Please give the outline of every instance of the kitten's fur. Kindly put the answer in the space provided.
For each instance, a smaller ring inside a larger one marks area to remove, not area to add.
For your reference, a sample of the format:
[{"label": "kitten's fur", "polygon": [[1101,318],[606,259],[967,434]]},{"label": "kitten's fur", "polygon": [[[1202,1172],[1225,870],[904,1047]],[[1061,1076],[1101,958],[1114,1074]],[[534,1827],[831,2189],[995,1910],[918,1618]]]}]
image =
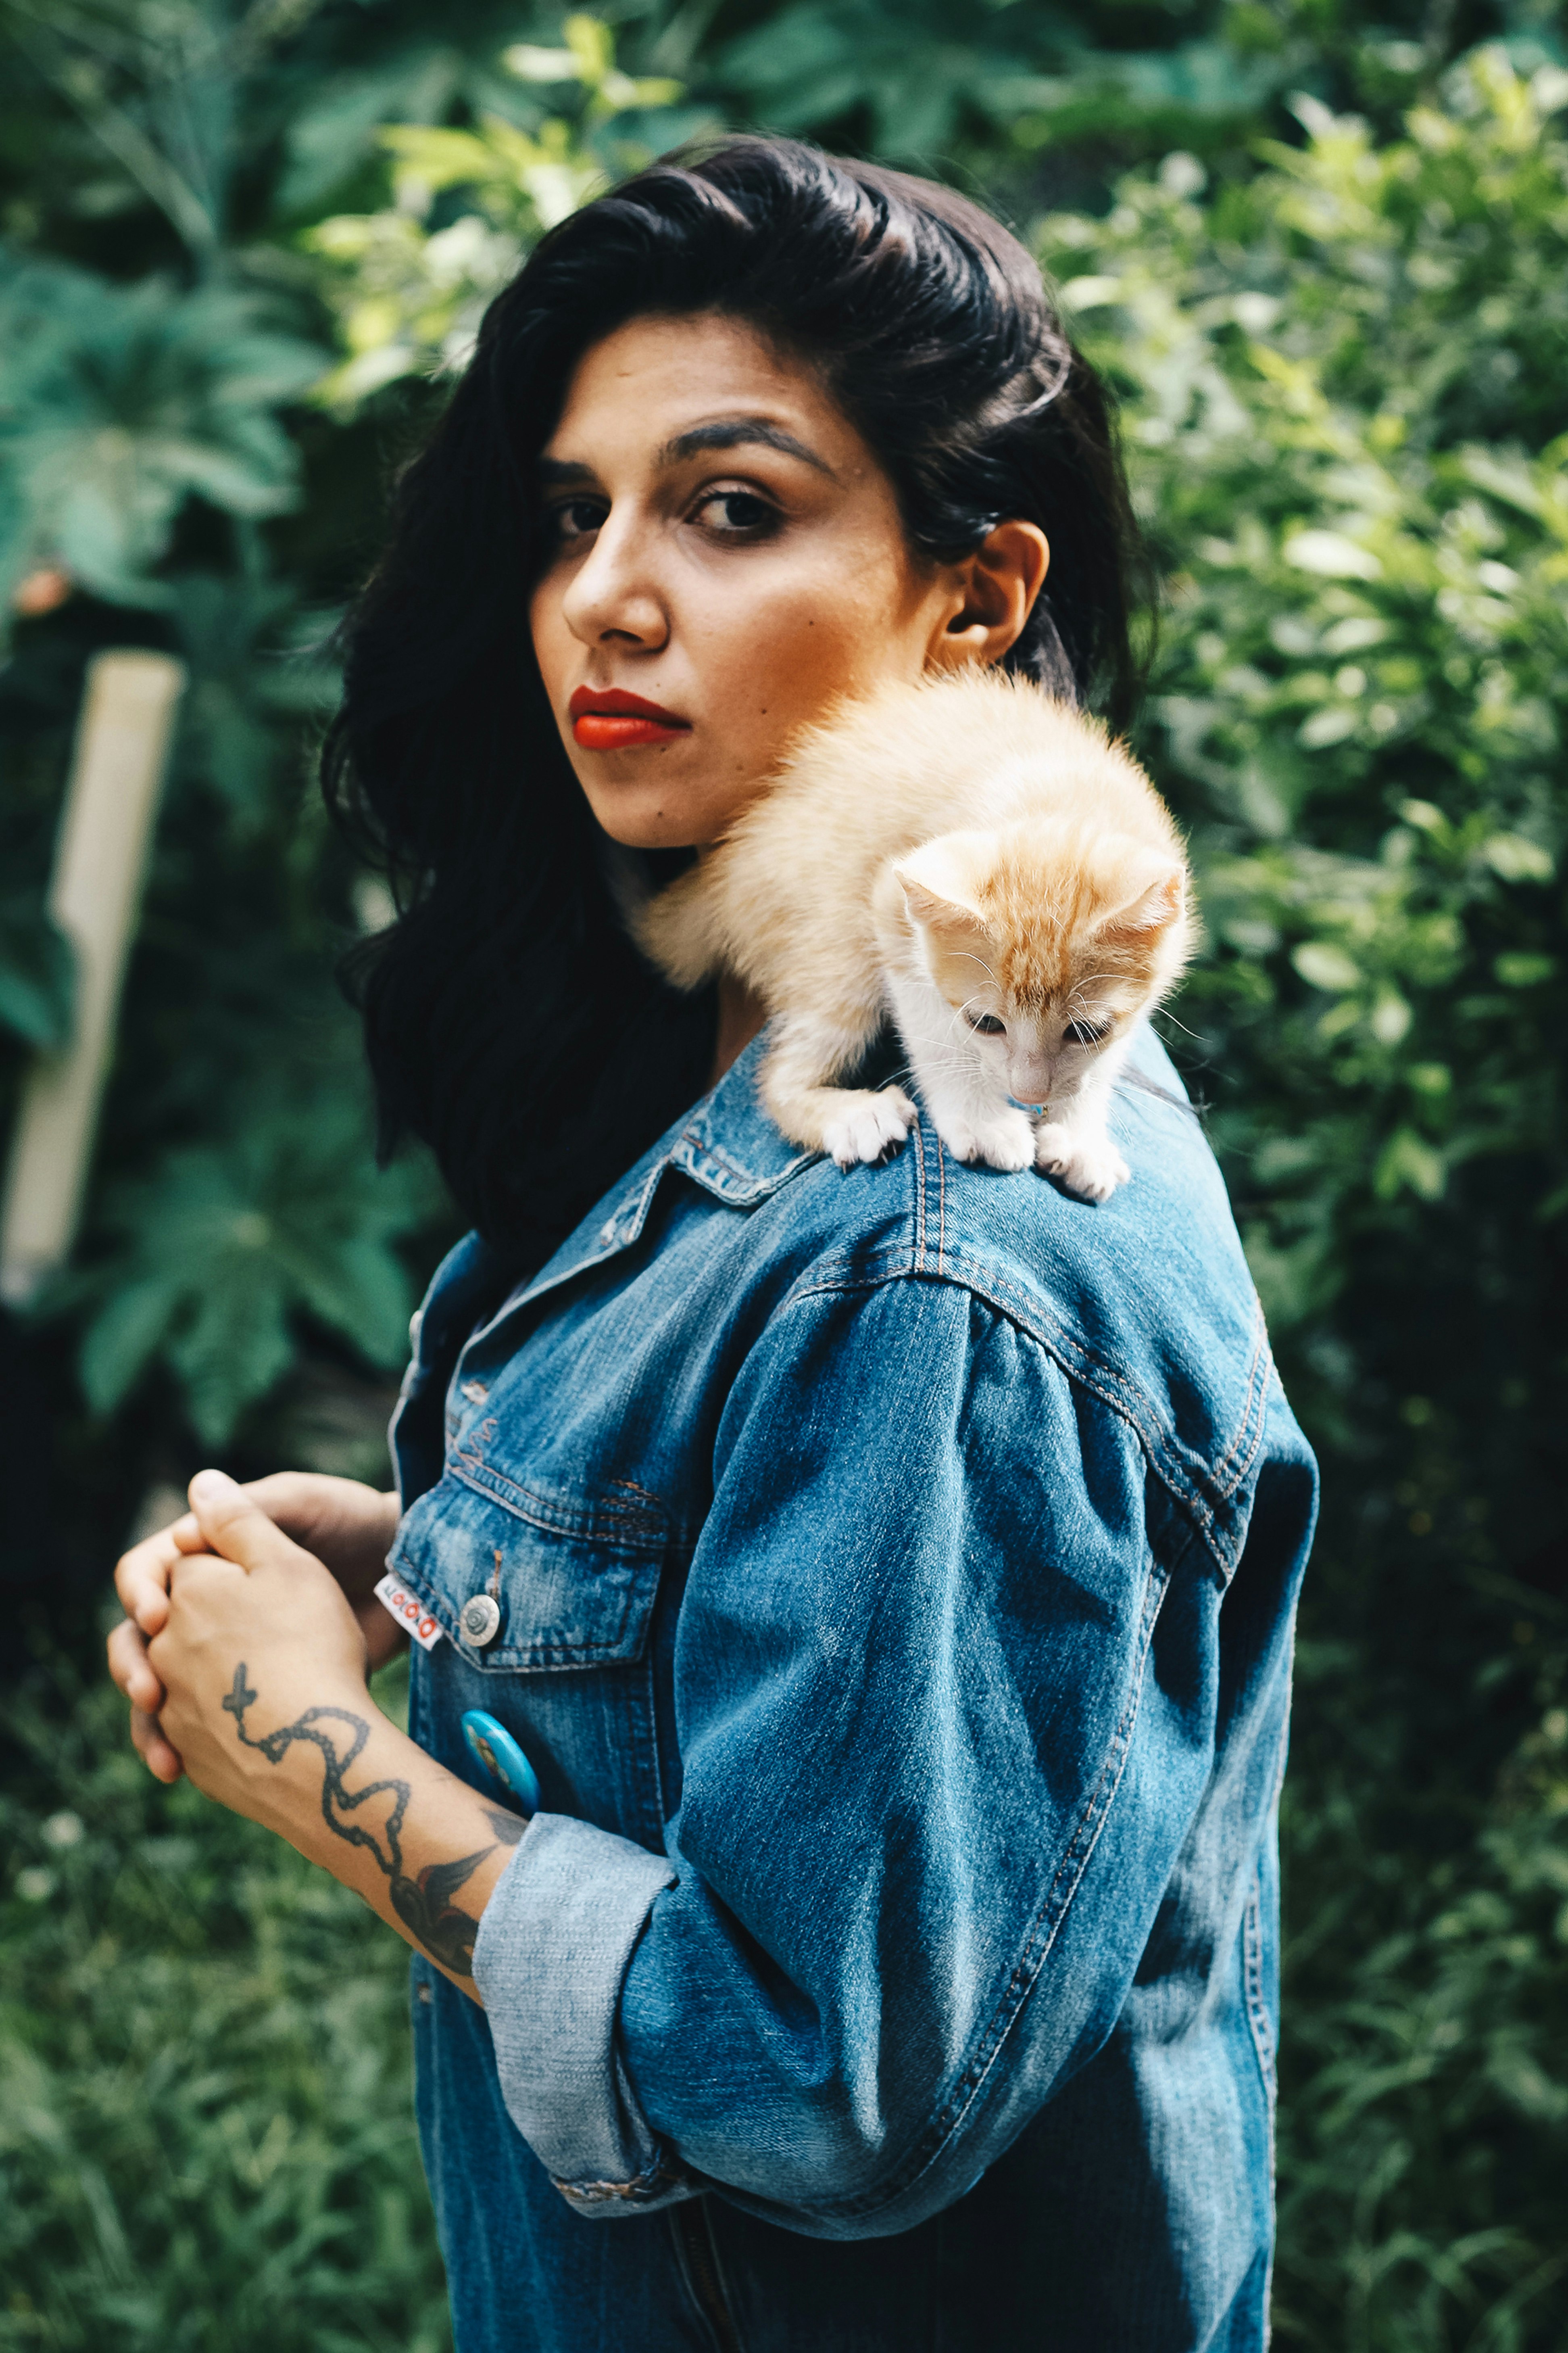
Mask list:
[{"label": "kitten's fur", "polygon": [[[643,908],[635,923],[643,945],[677,986],[694,987],[726,967],[762,997],[775,1022],[759,1082],[769,1113],[795,1143],[829,1152],[841,1166],[874,1160],[905,1137],[916,1109],[901,1089],[843,1090],[832,1081],[855,1064],[890,1009],[935,1129],[956,1156],[1016,1171],[1036,1163],[1083,1195],[1104,1199],[1129,1173],[1104,1128],[1110,1086],[1134,1024],[1174,986],[1190,947],[1189,875],[1178,830],[1142,771],[1100,724],[993,670],[886,691],[838,711],[798,739],[783,770],[719,844]],[[1073,1024],[1106,1031],[1098,1041],[1064,1036]],[[976,1018],[1004,1024],[1005,1034],[976,1031]]]}]

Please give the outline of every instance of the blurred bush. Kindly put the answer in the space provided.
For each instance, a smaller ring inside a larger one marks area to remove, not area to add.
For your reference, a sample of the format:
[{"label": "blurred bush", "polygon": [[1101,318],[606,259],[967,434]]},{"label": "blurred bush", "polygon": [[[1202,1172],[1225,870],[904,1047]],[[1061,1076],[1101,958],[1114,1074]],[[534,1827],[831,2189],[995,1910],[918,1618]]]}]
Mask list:
[{"label": "blurred bush", "polygon": [[[451,2339],[406,2089],[409,2062],[405,1954],[357,1900],[267,1832],[210,1807],[186,1786],[164,1793],[129,1754],[113,1694],[64,1682],[47,1715],[26,1705],[10,1721],[26,1758],[0,1801],[8,1879],[0,1897],[0,2161],[6,2190],[0,2211],[0,2345],[8,2353],[97,2353],[123,2345],[195,2353],[443,2353]],[[379,1696],[395,1713],[396,1685]]]},{"label": "blurred bush", "polygon": [[1524,78],[1491,47],[1458,65],[1392,140],[1300,99],[1301,145],[1266,144],[1246,180],[1215,176],[1185,152],[1120,185],[1106,215],[1049,217],[1039,242],[1084,342],[1122,385],[1129,452],[1166,591],[1144,748],[1192,832],[1211,938],[1178,1007],[1173,1044],[1202,1089],[1290,1388],[1325,1459],[1326,1514],[1304,1620],[1296,1763],[1287,1785],[1288,1993],[1277,2323],[1280,2341],[1374,2348],[1561,2346],[1568,2262],[1568,1562],[1563,1545],[1563,1238],[1568,1211],[1563,892],[1568,705],[1568,145],[1552,127],[1568,79],[1554,65]]},{"label": "blurred bush", "polygon": [[[1386,8],[1371,30],[1336,0],[960,10],[948,0],[738,0],[596,19],[485,5],[291,0],[230,14],[215,0],[0,1],[0,580],[13,616],[0,685],[0,1121],[29,1054],[65,1034],[71,973],[42,895],[84,660],[107,642],[170,647],[192,673],[132,973],[81,1251],[48,1316],[2,1354],[0,1554],[23,1624],[52,1590],[56,1643],[87,1645],[104,1575],[148,1482],[180,1479],[215,1446],[241,1472],[284,1459],[384,1477],[378,1430],[409,1304],[449,1229],[437,1184],[416,1155],[377,1175],[355,1030],[330,980],[334,955],[387,912],[324,827],[308,771],[334,684],[324,642],[375,542],[381,491],[521,248],[605,177],[703,126],[753,120],[875,150],[978,187],[1034,235],[1082,340],[1113,375],[1162,586],[1144,749],[1192,834],[1211,936],[1169,1030],[1221,1153],[1293,1394],[1325,1459],[1326,1522],[1305,1609],[1286,1831],[1289,1938],[1277,2339],[1334,2353],[1545,2353],[1568,2342],[1568,1522],[1563,1486],[1563,725],[1568,554],[1568,164],[1555,123],[1568,89],[1559,18],[1547,7]],[[430,2221],[410,2170],[398,1952],[352,1904],[258,1832],[137,1780],[104,1696],[44,1682],[13,1711],[0,2047],[10,2283],[0,2346],[441,2343]],[[49,1532],[35,1422],[47,1407],[58,1449]]]}]

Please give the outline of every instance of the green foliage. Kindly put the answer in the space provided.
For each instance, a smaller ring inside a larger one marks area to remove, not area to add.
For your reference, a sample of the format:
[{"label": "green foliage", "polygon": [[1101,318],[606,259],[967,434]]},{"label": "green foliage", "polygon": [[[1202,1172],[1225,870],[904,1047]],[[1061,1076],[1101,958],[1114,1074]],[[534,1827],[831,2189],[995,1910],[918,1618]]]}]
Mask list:
[{"label": "green foliage", "polygon": [[0,1029],[7,1029],[33,1049],[49,1052],[64,1044],[68,1035],[74,988],[74,963],[69,944],[32,894],[12,894],[0,902]]},{"label": "green foliage", "polygon": [[731,43],[717,61],[723,85],[772,127],[808,135],[836,123],[863,124],[876,151],[923,164],[986,138],[1030,153],[1059,140],[1105,138],[1140,144],[1152,134],[1210,138],[1248,125],[1301,57],[1288,44],[1245,58],[1219,37],[1181,41],[1173,47],[1121,52],[1100,43],[1103,27],[1081,16],[1007,0],[976,20],[937,0],[894,11],[873,0],[797,0],[795,5]]},{"label": "green foliage", "polygon": [[[1568,662],[1568,438],[1545,438],[1563,413],[1551,390],[1568,354],[1568,147],[1545,134],[1538,97],[1498,57],[1483,54],[1456,79],[1449,111],[1414,112],[1406,137],[1377,150],[1363,124],[1307,109],[1307,148],[1268,151],[1271,169],[1202,206],[1200,167],[1178,155],[1155,178],[1125,186],[1108,221],[1052,220],[1044,245],[1082,331],[1129,387],[1129,435],[1155,532],[1178,564],[1152,719],[1154,769],[1195,818],[1214,948],[1194,996],[1222,1062],[1247,1054],[1249,1085],[1226,1092],[1219,1133],[1245,1176],[1255,1261],[1276,1326],[1322,1304],[1351,1271],[1348,1236],[1406,1190],[1435,1199],[1465,1161],[1532,1154],[1543,1192],[1568,1176],[1552,1074],[1564,1011],[1556,936]],[[1544,69],[1535,88],[1551,103],[1568,99],[1568,77]]]},{"label": "green foliage", "polygon": [[1108,216],[1049,218],[1040,247],[1087,343],[1121,382],[1136,486],[1167,580],[1145,748],[1190,828],[1211,938],[1179,1006],[1174,1044],[1201,1082],[1290,1386],[1325,1459],[1327,1516],[1308,1599],[1286,1836],[1289,1924],[1278,2339],[1361,2349],[1552,2347],[1568,2257],[1568,1996],[1563,1961],[1568,1886],[1568,1599],[1561,1570],[1563,1344],[1546,1301],[1561,1294],[1568,1152],[1563,1114],[1564,745],[1568,711],[1568,455],[1559,389],[1568,358],[1568,146],[1549,121],[1568,78],[1480,52],[1392,140],[1303,103],[1304,147],[1269,146],[1258,173],[1215,184],[1189,153],[1121,183]]},{"label": "green foliage", "polygon": [[[681,84],[667,78],[633,79],[616,68],[612,35],[599,19],[573,15],[563,24],[562,48],[519,43],[504,50],[500,63],[520,80],[576,96],[574,113],[547,116],[530,132],[498,113],[483,113],[473,130],[404,124],[383,128],[380,140],[394,160],[394,207],[373,214],[332,216],[306,233],[304,245],[336,267],[322,288],[337,310],[349,357],[319,384],[318,398],[343,410],[401,377],[462,366],[484,310],[534,241],[620,171],[635,169],[693,127],[667,112],[682,95]],[[439,227],[430,226],[438,201],[456,193],[459,206]]]},{"label": "green foliage", "polygon": [[315,1318],[375,1365],[395,1371],[405,1359],[413,1299],[407,1272],[392,1244],[431,1214],[427,1190],[409,1166],[380,1179],[365,1163],[363,1092],[357,1088],[249,1105],[249,1118],[225,1145],[178,1147],[110,1198],[105,1221],[126,1235],[128,1247],[85,1279],[100,1304],[87,1327],[80,1357],[83,1386],[95,1411],[112,1412],[154,1354],[163,1355],[182,1380],[196,1432],[212,1446],[226,1444],[244,1407],[270,1389],[294,1359],[290,1309]]},{"label": "green foliage", "polygon": [[0,1801],[6,1869],[0,1902],[0,2348],[26,2353],[444,2353],[449,2343],[441,2270],[407,2103],[407,1979],[404,1949],[356,1900],[267,1832],[220,1811],[184,1785],[166,1794],[128,1752],[121,1708],[107,1690],[64,1683],[46,1715],[28,1704],[7,1710],[29,1761]]},{"label": "green foliage", "polygon": [[167,548],[174,518],[192,494],[231,516],[260,517],[289,508],[297,493],[298,457],[277,412],[319,372],[317,351],[298,338],[263,332],[253,301],[218,290],[192,294],[154,280],[127,290],[62,265],[23,260],[0,273],[0,342],[7,352],[5,403],[0,413],[0,596],[7,596],[28,571],[46,562],[63,565],[87,589],[123,606],[166,602],[168,589],[147,576]]},{"label": "green foliage", "polygon": [[[389,1366],[443,1225],[423,1163],[375,1176],[352,1020],[331,993],[333,957],[386,913],[328,833],[308,783],[313,733],[334,692],[324,638],[375,542],[382,482],[521,248],[601,182],[704,124],[757,121],[943,170],[1030,222],[1085,342],[1113,375],[1164,592],[1143,749],[1191,830],[1210,936],[1172,1030],[1208,1111],[1291,1388],[1327,1471],[1325,1525],[1307,1599],[1285,1827],[1288,1940],[1276,2342],[1339,2353],[1559,2353],[1568,2264],[1568,1507],[1562,1474],[1568,1178],[1563,1124],[1565,619],[1568,586],[1568,201],[1562,21],[1542,0],[1485,0],[1479,15],[1388,0],[1370,32],[1344,0],[1156,0],[1134,9],[756,0],[587,17],[465,0],[442,10],[164,0],[0,0],[0,588],[18,607],[0,689],[0,1089],[66,1031],[69,956],[41,909],[84,660],[105,642],[167,645],[192,674],[124,1008],[80,1262],[57,1303],[81,1341],[81,1396],[47,1375],[69,1464],[122,1449],[126,1471],[58,1487],[58,1517],[100,1582],[143,1486],[221,1444],[241,1468],[287,1457],[372,1476],[381,1388],[346,1366]],[[409,2134],[398,1948],[274,1841],[139,1775],[102,1694],[72,1694],[3,1803],[17,1864],[0,1898],[6,2287],[0,2346],[434,2347],[444,2342],[437,2274]]]},{"label": "green foliage", "polygon": [[[1289,2076],[1280,2128],[1280,2271],[1276,2301],[1277,2342],[1417,2353],[1455,2345],[1501,2353],[1562,2346],[1563,2283],[1568,2273],[1563,2196],[1568,2136],[1568,1710],[1560,1703],[1568,1683],[1561,1638],[1536,1686],[1558,1695],[1520,1745],[1467,1846],[1456,1842],[1420,1874],[1408,1851],[1367,1837],[1366,1767],[1408,1771],[1392,1727],[1288,1782],[1285,1832],[1297,1883],[1289,1992]],[[1344,1644],[1304,1643],[1299,1657],[1303,1712],[1342,1723],[1342,1679],[1357,1666]]]}]

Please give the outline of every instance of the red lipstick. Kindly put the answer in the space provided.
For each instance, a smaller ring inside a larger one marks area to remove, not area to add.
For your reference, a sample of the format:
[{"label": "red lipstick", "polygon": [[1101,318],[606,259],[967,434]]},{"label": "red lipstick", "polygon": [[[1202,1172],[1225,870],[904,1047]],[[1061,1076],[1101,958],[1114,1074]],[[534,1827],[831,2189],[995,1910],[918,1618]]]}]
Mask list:
[{"label": "red lipstick", "polygon": [[690,731],[690,723],[641,697],[623,690],[595,690],[582,685],[573,691],[568,706],[574,739],[581,747],[596,751],[613,751],[642,745],[670,743]]}]

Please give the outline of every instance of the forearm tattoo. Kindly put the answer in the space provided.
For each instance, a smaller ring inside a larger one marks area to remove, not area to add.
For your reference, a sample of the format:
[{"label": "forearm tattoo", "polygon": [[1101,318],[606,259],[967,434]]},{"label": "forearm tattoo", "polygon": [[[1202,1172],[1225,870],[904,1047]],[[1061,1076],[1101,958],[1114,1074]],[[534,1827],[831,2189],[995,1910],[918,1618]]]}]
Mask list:
[{"label": "forearm tattoo", "polygon": [[[292,1723],[258,1739],[247,1733],[244,1716],[260,1694],[247,1683],[246,1663],[241,1662],[221,1707],[235,1716],[239,1741],[277,1766],[295,1741],[310,1742],[321,1751],[324,1765],[321,1807],[323,1819],[335,1836],[370,1852],[389,1883],[390,1900],[400,1920],[432,1958],[457,1974],[470,1976],[479,1919],[458,1906],[452,1899],[472,1873],[500,1845],[515,1846],[527,1826],[521,1818],[501,1810],[485,1809],[495,1840],[472,1853],[427,1866],[413,1878],[404,1872],[401,1836],[411,1793],[410,1783],[399,1778],[378,1779],[350,1794],[344,1778],[370,1738],[369,1720],[343,1708],[311,1707]],[[380,1833],[353,1817],[374,1797],[389,1794],[394,1803]],[[342,1735],[328,1726],[346,1727]]]}]

